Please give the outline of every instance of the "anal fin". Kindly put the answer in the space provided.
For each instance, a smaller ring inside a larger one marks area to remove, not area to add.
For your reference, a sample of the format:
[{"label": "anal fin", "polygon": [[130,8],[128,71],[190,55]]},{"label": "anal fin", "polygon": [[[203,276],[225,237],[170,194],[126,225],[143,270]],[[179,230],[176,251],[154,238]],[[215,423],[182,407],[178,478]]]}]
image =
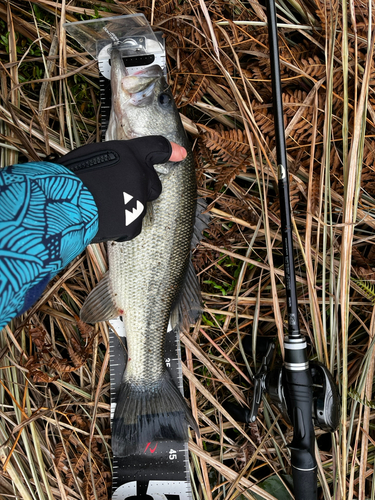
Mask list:
[{"label": "anal fin", "polygon": [[116,318],[119,314],[119,310],[114,300],[109,281],[109,273],[107,272],[104,277],[96,287],[91,291],[83,305],[83,306],[80,312],[80,317],[83,322],[90,323],[105,321]]}]

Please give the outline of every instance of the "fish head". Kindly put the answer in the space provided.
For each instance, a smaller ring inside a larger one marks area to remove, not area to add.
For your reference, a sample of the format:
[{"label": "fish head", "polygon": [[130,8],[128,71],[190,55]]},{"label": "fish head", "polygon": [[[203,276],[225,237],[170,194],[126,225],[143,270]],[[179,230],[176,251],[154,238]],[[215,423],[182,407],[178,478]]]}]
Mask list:
[{"label": "fish head", "polygon": [[147,67],[132,75],[128,74],[119,51],[114,49],[111,54],[111,79],[113,102],[106,140],[117,139],[129,139],[151,135],[162,135],[171,140],[183,145],[186,145],[186,138],[172,94],[159,65]]}]

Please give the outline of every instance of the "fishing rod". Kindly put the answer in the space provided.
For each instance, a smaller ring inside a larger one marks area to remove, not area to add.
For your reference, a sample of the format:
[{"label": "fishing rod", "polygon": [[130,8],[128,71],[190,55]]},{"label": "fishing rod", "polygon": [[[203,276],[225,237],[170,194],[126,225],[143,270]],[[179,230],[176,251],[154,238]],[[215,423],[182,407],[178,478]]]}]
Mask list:
[{"label": "fishing rod", "polygon": [[289,181],[284,124],[279,55],[275,0],[266,0],[270,53],[271,73],[277,161],[278,169],[278,182],[286,293],[288,332],[284,340],[285,358],[282,368],[268,372],[275,345],[271,343],[265,351],[261,365],[254,378],[254,397],[249,420],[254,421],[264,392],[268,393],[272,402],[288,417],[293,427],[293,438],[289,446],[291,453],[291,460],[295,500],[317,500],[317,463],[315,457],[315,444],[314,423],[329,433],[337,430],[340,418],[340,408],[337,387],[328,369],[320,363],[310,363],[307,354],[307,343],[300,330],[293,247]]},{"label": "fishing rod", "polygon": [[287,302],[288,334],[284,340],[285,358],[282,374],[285,400],[288,414],[293,426],[293,439],[290,445],[294,492],[296,500],[317,500],[317,465],[315,457],[315,438],[312,412],[313,402],[312,378],[307,355],[307,342],[300,332],[297,294],[294,262],[289,180],[283,114],[279,53],[277,32],[276,7],[274,0],[266,0],[269,39],[274,121],[275,128],[276,152],[278,171],[278,181],[282,238],[284,262],[285,283]]},{"label": "fishing rod", "polygon": [[[271,74],[277,163],[281,226],[287,306],[287,334],[284,339],[285,357],[283,366],[270,370],[276,344],[260,337],[257,343],[257,351],[263,358],[255,375],[251,374],[254,385],[254,393],[250,411],[228,401],[222,404],[236,420],[247,423],[255,421],[264,394],[268,395],[271,401],[293,426],[293,439],[289,445],[291,460],[295,500],[317,500],[317,464],[315,456],[315,441],[314,424],[326,432],[334,432],[339,426],[341,412],[337,385],[327,367],[318,362],[309,362],[306,338],[300,333],[298,304],[293,249],[293,240],[289,182],[284,123],[275,0],[266,0],[270,53]],[[242,343],[245,353],[253,357],[251,335],[247,335]]]}]

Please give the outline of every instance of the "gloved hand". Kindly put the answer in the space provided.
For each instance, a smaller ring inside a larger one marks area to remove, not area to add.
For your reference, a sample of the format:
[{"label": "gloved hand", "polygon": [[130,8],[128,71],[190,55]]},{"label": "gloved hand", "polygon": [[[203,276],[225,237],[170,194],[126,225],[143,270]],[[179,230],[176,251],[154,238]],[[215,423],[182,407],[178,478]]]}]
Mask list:
[{"label": "gloved hand", "polygon": [[98,209],[99,221],[99,229],[92,243],[97,243],[109,240],[124,241],[134,238],[142,231],[142,220],[146,212],[148,201],[154,200],[160,195],[162,187],[161,183],[153,165],[163,163],[169,160],[174,161],[180,161],[187,155],[185,150],[174,144],[173,156],[171,143],[165,138],[161,136],[149,136],[128,140],[110,141],[102,143],[93,143],[79,148],[52,162],[62,165],[71,170],[83,183],[91,193]]}]

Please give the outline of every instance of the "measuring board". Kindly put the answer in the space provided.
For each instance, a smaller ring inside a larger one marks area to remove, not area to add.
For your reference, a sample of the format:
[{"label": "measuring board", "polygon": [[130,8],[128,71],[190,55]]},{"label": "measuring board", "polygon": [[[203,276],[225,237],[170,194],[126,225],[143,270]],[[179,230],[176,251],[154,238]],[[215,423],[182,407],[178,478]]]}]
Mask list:
[{"label": "measuring board", "polygon": [[[188,450],[187,443],[172,441],[144,443],[144,449],[142,453],[126,457],[113,457],[113,487],[112,500],[119,500],[136,498],[146,500],[192,500],[190,480]],[[111,322],[113,328],[109,332],[110,358],[111,412],[111,422],[113,417],[116,405],[117,395],[126,363],[126,334],[120,317]],[[98,61],[100,76],[101,120],[103,139],[107,128],[110,114],[111,104],[109,49],[112,45],[108,40],[98,52]],[[179,333],[171,330],[167,334],[165,350],[165,358],[166,366],[179,389],[183,392],[183,385],[180,352]],[[138,71],[144,67],[157,64],[166,70],[165,51],[155,57],[154,54],[124,57],[124,63],[130,73]],[[161,34],[155,33],[160,43],[164,46]],[[133,37],[136,43],[143,43],[141,37]]]},{"label": "measuring board", "polygon": [[[122,500],[126,498],[139,498],[161,500],[187,500],[192,498],[189,476],[189,465],[187,444],[173,441],[144,443],[144,450],[142,454],[125,457],[113,457],[113,500]],[[122,374],[126,365],[126,338],[124,328],[121,319],[111,321],[113,328],[110,332],[110,370],[111,392],[111,420],[113,417],[116,406],[116,396],[121,384]],[[177,386],[182,392],[182,374],[180,356],[179,334],[173,330],[169,330],[166,337],[165,356],[166,366]]]}]

